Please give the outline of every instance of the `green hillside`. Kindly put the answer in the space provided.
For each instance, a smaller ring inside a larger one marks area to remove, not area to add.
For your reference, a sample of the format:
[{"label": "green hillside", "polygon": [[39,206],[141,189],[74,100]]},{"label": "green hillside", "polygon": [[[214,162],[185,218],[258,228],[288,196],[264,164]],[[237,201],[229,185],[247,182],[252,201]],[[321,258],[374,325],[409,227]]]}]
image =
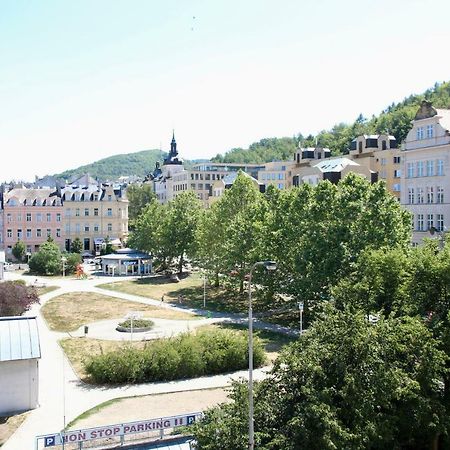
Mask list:
[{"label": "green hillside", "polygon": [[162,161],[166,154],[160,150],[152,149],[154,150],[146,150],[128,154],[121,154],[102,159],[87,165],[81,166],[75,169],[68,170],[55,176],[62,179],[70,180],[83,174],[88,173],[93,177],[102,180],[107,180],[116,179],[121,176],[135,175],[143,177],[154,169],[156,161]]},{"label": "green hillside", "polygon": [[388,133],[395,136],[399,143],[403,141],[411,126],[410,123],[423,99],[430,100],[435,108],[450,108],[450,82],[438,83],[420,95],[412,95],[406,98],[401,102],[392,104],[378,115],[368,119],[361,115],[351,124],[342,123],[336,124],[331,130],[323,130],[315,136],[311,135],[305,136],[301,133],[294,137],[264,139],[251,145],[247,149],[235,148],[222,155],[218,155],[212,160],[218,162],[241,163],[259,163],[277,160],[288,160],[292,158],[295,149],[300,142],[303,147],[314,146],[317,139],[318,144],[331,149],[333,155],[346,153],[352,139],[361,134],[371,134]]}]

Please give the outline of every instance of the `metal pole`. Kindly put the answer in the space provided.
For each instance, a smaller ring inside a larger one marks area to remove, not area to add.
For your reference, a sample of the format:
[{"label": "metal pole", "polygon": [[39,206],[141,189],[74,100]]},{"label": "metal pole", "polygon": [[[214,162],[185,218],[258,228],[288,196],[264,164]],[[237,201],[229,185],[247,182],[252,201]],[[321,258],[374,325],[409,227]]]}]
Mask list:
[{"label": "metal pole", "polygon": [[131,333],[130,337],[132,343],[133,341],[133,316],[131,316]]},{"label": "metal pole", "polygon": [[249,301],[248,320],[249,338],[248,336],[249,369],[249,433],[248,450],[254,450],[254,422],[253,417],[254,413],[253,396],[253,328],[252,305],[252,293],[251,289],[252,275],[253,269],[255,268],[256,264],[251,267],[249,278]]},{"label": "metal pole", "polygon": [[204,284],[203,288],[204,286],[203,293],[203,308],[206,309],[206,273],[204,273]]},{"label": "metal pole", "polygon": [[303,327],[302,322],[302,315],[303,311],[301,308],[300,313],[300,336],[302,335],[302,331]]}]

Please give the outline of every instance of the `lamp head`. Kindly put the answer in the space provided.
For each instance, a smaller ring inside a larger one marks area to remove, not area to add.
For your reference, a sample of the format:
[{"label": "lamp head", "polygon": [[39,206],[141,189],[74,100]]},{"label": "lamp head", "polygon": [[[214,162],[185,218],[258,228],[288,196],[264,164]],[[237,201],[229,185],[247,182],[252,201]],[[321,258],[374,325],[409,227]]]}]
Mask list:
[{"label": "lamp head", "polygon": [[267,260],[265,261],[263,261],[263,265],[267,271],[273,271],[277,269],[277,264],[275,261]]}]

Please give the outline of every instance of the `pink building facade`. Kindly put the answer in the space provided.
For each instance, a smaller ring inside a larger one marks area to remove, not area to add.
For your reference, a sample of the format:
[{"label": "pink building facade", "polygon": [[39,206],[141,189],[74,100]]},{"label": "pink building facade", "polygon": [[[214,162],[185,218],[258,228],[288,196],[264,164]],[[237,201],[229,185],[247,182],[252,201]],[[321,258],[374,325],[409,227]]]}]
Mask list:
[{"label": "pink building facade", "polygon": [[64,245],[62,215],[63,217],[63,207],[60,197],[54,189],[36,189],[16,188],[4,193],[3,198],[3,227],[2,231],[3,245],[8,258],[12,257],[12,249],[19,239],[26,245],[26,251],[29,255],[39,250],[40,245],[46,241],[49,236],[63,249]]}]

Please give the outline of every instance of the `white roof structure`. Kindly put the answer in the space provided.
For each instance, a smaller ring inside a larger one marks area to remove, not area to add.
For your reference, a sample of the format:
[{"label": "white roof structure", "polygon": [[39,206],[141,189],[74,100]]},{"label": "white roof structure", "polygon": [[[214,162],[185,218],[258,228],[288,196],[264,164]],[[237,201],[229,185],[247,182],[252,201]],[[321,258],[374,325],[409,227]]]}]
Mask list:
[{"label": "white roof structure", "polygon": [[317,164],[313,166],[319,169],[322,173],[331,172],[340,172],[348,166],[359,166],[359,164],[345,157],[340,158],[326,159]]},{"label": "white roof structure", "polygon": [[37,325],[36,317],[0,317],[0,362],[17,360],[34,359],[41,357],[39,337]]}]

